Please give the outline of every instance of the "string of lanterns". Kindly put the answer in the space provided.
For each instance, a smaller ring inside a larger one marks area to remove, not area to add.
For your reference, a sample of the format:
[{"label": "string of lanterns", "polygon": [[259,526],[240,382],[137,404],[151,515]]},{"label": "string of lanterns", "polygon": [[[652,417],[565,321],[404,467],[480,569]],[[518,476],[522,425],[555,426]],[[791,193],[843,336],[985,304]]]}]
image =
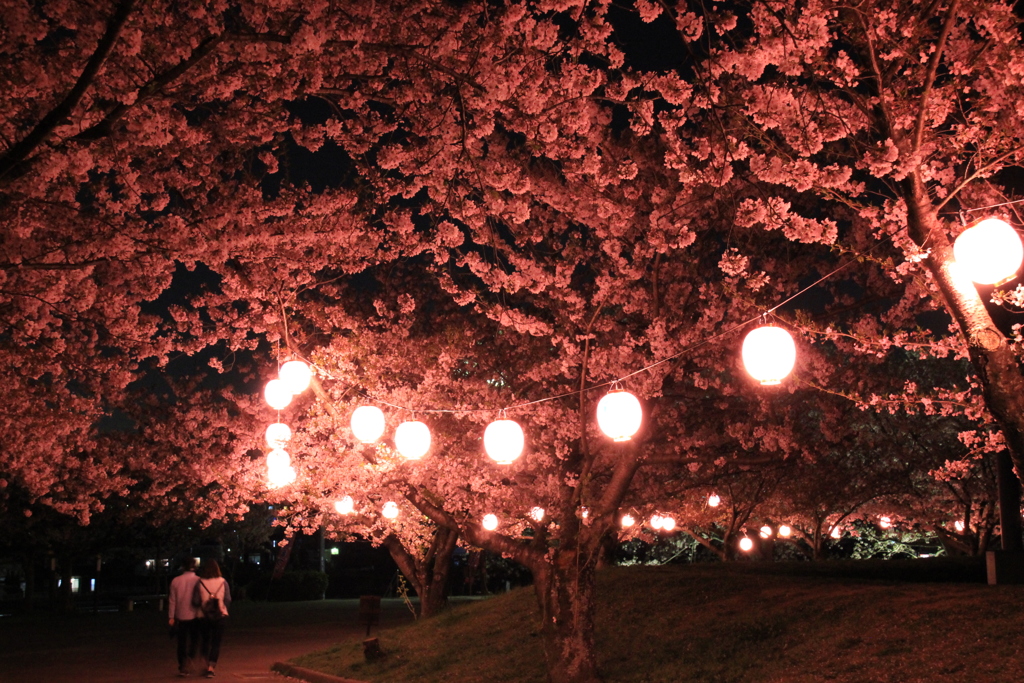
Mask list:
[{"label": "string of lanterns", "polygon": [[[955,239],[953,249],[956,266],[977,284],[998,285],[1013,279],[1024,260],[1024,245],[1013,227],[998,218],[985,218],[970,225]],[[696,347],[759,320],[760,324],[746,335],[740,350],[745,370],[762,385],[778,385],[793,371],[796,359],[796,345],[791,334],[783,328],[768,322],[767,314],[763,314],[628,375],[633,376],[680,356]],[[644,422],[642,407],[637,397],[623,388],[622,379],[589,388],[611,385],[609,391],[597,403],[596,416],[599,429],[615,442],[630,441]],[[510,465],[521,456],[525,446],[525,437],[521,424],[507,417],[507,409],[502,409],[497,418],[486,426],[483,440],[485,453],[498,465]],[[269,381],[264,390],[265,401],[274,409],[281,411],[312,384],[313,370],[305,361],[293,359],[281,364],[277,378]],[[296,474],[286,447],[292,436],[291,428],[277,421],[266,429],[268,483],[274,489],[295,482]],[[412,419],[400,423],[394,433],[394,448],[407,460],[420,460],[430,451],[431,431],[424,422]],[[376,405],[359,405],[349,419],[352,433],[362,443],[371,444],[380,440],[386,428],[386,417]],[[651,528],[672,532],[676,524],[673,517],[654,515],[650,520]],[[771,309],[770,313],[848,266],[851,260]],[[346,496],[335,504],[339,514],[349,514],[355,508],[351,496]],[[400,511],[397,504],[390,500],[383,506],[382,515],[388,519],[395,519]],[[488,513],[482,520],[482,527],[491,532],[498,528],[498,517]],[[542,521],[545,511],[536,506],[529,514],[536,521]],[[753,548],[753,541],[745,536],[738,545],[746,552]],[[628,513],[619,520],[625,529],[637,521]],[[707,498],[708,507],[717,507],[722,500],[716,493]],[[784,525],[779,530],[779,536],[788,537],[792,529]],[[762,538],[768,538],[773,530],[766,526],[761,529]],[[518,407],[562,397],[556,396],[529,402]],[[890,527],[889,518],[880,519],[882,528]],[[471,411],[444,411],[423,410],[419,412],[475,412]],[[831,533],[836,539],[837,526]]]}]

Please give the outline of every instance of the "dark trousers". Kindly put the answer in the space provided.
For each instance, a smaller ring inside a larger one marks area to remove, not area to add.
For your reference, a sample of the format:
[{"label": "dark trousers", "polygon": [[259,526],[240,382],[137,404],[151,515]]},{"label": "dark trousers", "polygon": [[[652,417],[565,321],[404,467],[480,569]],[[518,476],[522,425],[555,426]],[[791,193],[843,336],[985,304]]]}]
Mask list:
[{"label": "dark trousers", "polygon": [[202,645],[202,653],[210,665],[216,664],[219,658],[220,647],[226,624],[226,618],[222,618],[214,620],[206,619],[197,620],[201,623]]},{"label": "dark trousers", "polygon": [[199,620],[194,619],[190,620],[176,620],[177,638],[177,655],[179,670],[184,670],[187,664],[188,659],[194,659],[197,653],[199,643],[200,627]]}]

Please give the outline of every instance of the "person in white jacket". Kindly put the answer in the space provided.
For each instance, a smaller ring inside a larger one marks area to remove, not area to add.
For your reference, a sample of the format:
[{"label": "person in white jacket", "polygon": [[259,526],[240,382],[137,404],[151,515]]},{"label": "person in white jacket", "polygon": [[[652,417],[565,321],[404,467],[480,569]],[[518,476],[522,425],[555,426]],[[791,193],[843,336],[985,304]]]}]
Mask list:
[{"label": "person in white jacket", "polygon": [[195,559],[189,558],[183,565],[184,572],[172,580],[169,591],[169,625],[176,630],[177,646],[178,676],[185,676],[189,675],[189,664],[196,656],[200,637],[198,611],[193,604],[194,590],[200,579],[195,572],[197,564]]},{"label": "person in white jacket", "polygon": [[219,654],[231,600],[230,587],[223,577],[218,563],[211,559],[204,564],[194,589],[193,604],[198,606],[200,629],[202,637],[202,652],[207,661],[207,668],[204,675],[209,678],[213,677]]}]

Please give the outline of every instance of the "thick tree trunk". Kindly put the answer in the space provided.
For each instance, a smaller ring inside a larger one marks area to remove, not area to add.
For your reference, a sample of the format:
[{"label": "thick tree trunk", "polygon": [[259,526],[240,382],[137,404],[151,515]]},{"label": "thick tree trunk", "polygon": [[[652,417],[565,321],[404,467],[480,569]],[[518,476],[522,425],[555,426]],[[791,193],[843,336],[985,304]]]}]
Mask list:
[{"label": "thick tree trunk", "polygon": [[997,463],[997,483],[999,495],[999,514],[1001,533],[1001,546],[1003,550],[1012,551],[1018,551],[1023,550],[1020,508],[1021,508],[1021,489],[1020,480],[1014,475],[1013,464],[1010,453],[1001,452],[996,455]]},{"label": "thick tree trunk", "polygon": [[437,527],[429,549],[423,558],[417,558],[410,553],[396,536],[388,535],[383,542],[402,573],[415,589],[419,599],[419,608],[418,617],[427,618],[437,615],[447,604],[448,590],[448,579],[452,562],[452,558],[458,537],[458,533],[445,527]]},{"label": "thick tree trunk", "polygon": [[[982,387],[986,407],[999,424],[1006,439],[1018,478],[1024,475],[1024,381],[1017,358],[992,320],[973,282],[956,270],[952,248],[921,180],[915,175],[905,181],[904,196],[908,209],[909,234],[917,245],[928,252],[925,262],[938,286],[948,310],[957,323],[968,344],[970,360]],[[1020,542],[1020,511],[1018,502],[1015,510],[1001,510],[1001,515],[1010,515],[1007,521],[1015,525],[1016,543]]]},{"label": "thick tree trunk", "polygon": [[535,590],[542,613],[542,637],[550,683],[597,683],[598,679],[593,634],[595,574],[594,564],[579,557],[579,553],[566,551],[556,553],[555,561],[535,573]]}]

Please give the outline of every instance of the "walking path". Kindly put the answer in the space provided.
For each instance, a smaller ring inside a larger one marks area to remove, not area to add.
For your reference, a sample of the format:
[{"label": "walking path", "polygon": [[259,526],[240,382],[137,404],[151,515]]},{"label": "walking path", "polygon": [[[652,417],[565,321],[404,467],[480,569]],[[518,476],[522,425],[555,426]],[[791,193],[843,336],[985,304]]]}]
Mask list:
[{"label": "walking path", "polygon": [[[0,683],[137,683],[176,680],[175,641],[169,639],[166,614],[151,610],[97,615],[85,614],[67,616],[35,615],[0,618]],[[364,639],[366,628],[358,623],[358,600],[327,600],[295,603],[235,602],[225,636],[216,678],[227,681],[284,681],[281,677],[269,672],[272,663],[345,642]],[[389,626],[413,620],[411,614],[400,599],[382,600],[382,625]]]}]

